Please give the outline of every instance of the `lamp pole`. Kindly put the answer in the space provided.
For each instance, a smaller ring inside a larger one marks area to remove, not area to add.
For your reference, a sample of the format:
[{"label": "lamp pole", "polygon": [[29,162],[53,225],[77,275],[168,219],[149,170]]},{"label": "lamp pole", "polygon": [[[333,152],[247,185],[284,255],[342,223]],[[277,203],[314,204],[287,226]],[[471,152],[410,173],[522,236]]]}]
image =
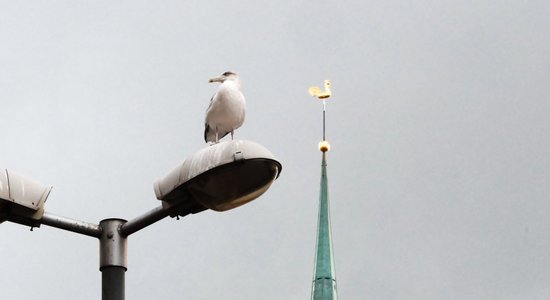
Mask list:
[{"label": "lamp pole", "polygon": [[125,300],[125,273],[127,269],[127,240],[130,235],[168,216],[177,217],[198,213],[208,209],[223,211],[235,208],[256,199],[266,191],[280,174],[282,166],[267,149],[253,142],[247,141],[231,141],[213,145],[201,150],[188,158],[165,177],[155,182],[154,188],[157,199],[162,201],[161,205],[129,221],[118,218],[105,219],[96,224],[72,219],[45,212],[44,205],[52,187],[44,186],[33,180],[7,170],[0,172],[0,222],[9,221],[34,228],[45,225],[99,239],[100,259],[99,268],[102,274],[102,300]]},{"label": "lamp pole", "polygon": [[121,226],[128,221],[121,219],[106,219],[99,222],[103,232],[100,237],[100,270],[102,274],[102,300],[118,300],[125,299],[125,273],[127,269],[127,237],[122,235],[120,231]]},{"label": "lamp pole", "polygon": [[159,206],[129,221],[123,219],[111,218],[102,220],[98,225],[82,221],[75,220],[45,212],[41,220],[41,224],[76,233],[92,237],[98,238],[100,246],[100,270],[102,274],[102,300],[121,300],[125,299],[125,273],[127,269],[127,242],[128,236],[164,218],[177,211],[181,215],[185,215],[189,213],[177,206],[173,206],[165,208]]}]

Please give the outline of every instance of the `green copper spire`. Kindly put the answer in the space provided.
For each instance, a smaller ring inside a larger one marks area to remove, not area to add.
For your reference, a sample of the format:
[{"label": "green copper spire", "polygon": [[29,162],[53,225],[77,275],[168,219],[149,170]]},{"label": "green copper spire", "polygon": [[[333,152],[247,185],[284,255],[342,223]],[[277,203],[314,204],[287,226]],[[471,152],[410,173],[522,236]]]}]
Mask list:
[{"label": "green copper spire", "polygon": [[326,161],[326,151],[323,151],[322,158],[322,168],[320,189],[318,225],[315,264],[315,268],[312,291],[312,300],[337,299],[336,282],[332,244],[330,220],[330,212],[328,192],[327,166]]},{"label": "green copper spire", "polygon": [[337,299],[336,284],[336,280],[334,266],[330,220],[330,212],[328,192],[326,153],[330,150],[330,145],[326,139],[325,132],[325,122],[326,100],[331,97],[331,92],[330,88],[331,84],[329,80],[325,80],[324,90],[318,87],[310,87],[309,92],[311,96],[323,101],[323,136],[322,140],[319,144],[319,149],[322,153],[322,167],[320,188],[319,207],[317,236],[314,277],[313,282],[311,298],[314,300],[333,300]]}]

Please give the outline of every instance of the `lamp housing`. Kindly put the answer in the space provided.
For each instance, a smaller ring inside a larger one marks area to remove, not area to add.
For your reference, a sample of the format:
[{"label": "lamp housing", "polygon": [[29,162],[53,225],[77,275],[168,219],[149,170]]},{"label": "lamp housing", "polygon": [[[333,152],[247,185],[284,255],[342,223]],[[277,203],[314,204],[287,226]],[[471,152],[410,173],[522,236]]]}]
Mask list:
[{"label": "lamp housing", "polygon": [[281,172],[282,166],[266,148],[254,142],[242,140],[236,140],[214,144],[202,149],[186,158],[183,162],[162,179],[156,181],[154,185],[156,197],[163,202],[163,207],[169,207],[175,205],[181,205],[183,209],[178,214],[196,213],[208,209],[219,211],[225,211],[245,204],[259,197],[268,189]]},{"label": "lamp housing", "polygon": [[44,213],[44,205],[53,187],[44,185],[32,179],[6,169],[0,169],[0,223],[7,220],[32,227],[36,227],[40,226],[40,221]]}]

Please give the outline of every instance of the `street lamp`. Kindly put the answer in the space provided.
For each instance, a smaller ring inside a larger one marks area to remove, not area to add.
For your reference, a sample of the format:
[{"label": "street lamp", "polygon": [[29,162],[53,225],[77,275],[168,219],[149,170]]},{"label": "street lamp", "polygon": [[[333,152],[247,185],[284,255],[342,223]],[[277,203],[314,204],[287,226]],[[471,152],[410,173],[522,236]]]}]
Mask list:
[{"label": "street lamp", "polygon": [[27,226],[36,227],[40,226],[40,220],[44,213],[44,205],[52,188],[51,186],[46,186],[34,180],[4,169],[0,171],[0,223],[7,220]]},{"label": "street lamp", "polygon": [[0,223],[6,220],[33,227],[46,225],[97,238],[100,243],[100,270],[102,274],[102,300],[120,300],[125,298],[125,273],[127,269],[127,240],[128,236],[168,216],[177,217],[199,212],[209,209],[217,211],[225,211],[245,204],[259,197],[268,189],[281,172],[282,166],[265,147],[253,142],[240,140],[218,143],[203,149],[188,157],[169,174],[154,183],[155,195],[163,204],[129,221],[117,218],[105,219],[96,224],[75,220],[44,212],[44,204],[52,188],[45,186],[33,180],[6,170],[0,173]]}]

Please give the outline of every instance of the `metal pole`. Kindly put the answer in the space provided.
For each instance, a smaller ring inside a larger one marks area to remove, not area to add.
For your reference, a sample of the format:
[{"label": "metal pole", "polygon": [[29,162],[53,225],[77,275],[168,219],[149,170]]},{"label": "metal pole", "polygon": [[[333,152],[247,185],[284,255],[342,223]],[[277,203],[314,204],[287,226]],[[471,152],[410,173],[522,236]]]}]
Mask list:
[{"label": "metal pole", "polygon": [[121,267],[107,267],[102,270],[102,300],[120,300],[125,299],[125,269]]},{"label": "metal pole", "polygon": [[170,212],[170,210],[165,209],[161,206],[160,206],[146,213],[141,216],[137,217],[122,225],[120,230],[122,235],[127,236],[144,228],[168,216]]},{"label": "metal pole", "polygon": [[101,229],[99,225],[94,224],[82,221],[75,220],[45,212],[41,220],[41,224],[62,229],[89,236],[99,238],[101,234]]},{"label": "metal pole", "polygon": [[324,141],[326,140],[325,135],[325,110],[323,110],[323,141]]},{"label": "metal pole", "polygon": [[326,139],[325,134],[325,121],[326,107],[326,103],[324,99],[323,102],[323,141],[327,140]]},{"label": "metal pole", "polygon": [[189,206],[188,203],[183,203],[165,207],[162,205],[155,208],[123,224],[120,229],[121,234],[126,237],[158,221],[168,216],[184,216],[192,213],[196,213],[206,209],[200,205],[196,204]]},{"label": "metal pole", "polygon": [[102,273],[102,300],[125,300],[125,272],[127,269],[127,240],[126,236],[122,235],[120,229],[122,225],[126,223],[126,220],[118,219],[106,219],[99,222],[102,229],[102,233],[100,237],[100,270]]},{"label": "metal pole", "polygon": [[89,236],[99,238],[100,244],[100,270],[102,274],[102,300],[125,300],[125,273],[127,269],[127,237],[131,234],[136,232],[168,216],[172,213],[178,211],[178,214],[183,215],[190,213],[177,206],[165,208],[160,206],[144,214],[129,221],[114,218],[102,220],[98,225],[68,218],[45,212],[43,216],[40,220],[41,224]]}]

